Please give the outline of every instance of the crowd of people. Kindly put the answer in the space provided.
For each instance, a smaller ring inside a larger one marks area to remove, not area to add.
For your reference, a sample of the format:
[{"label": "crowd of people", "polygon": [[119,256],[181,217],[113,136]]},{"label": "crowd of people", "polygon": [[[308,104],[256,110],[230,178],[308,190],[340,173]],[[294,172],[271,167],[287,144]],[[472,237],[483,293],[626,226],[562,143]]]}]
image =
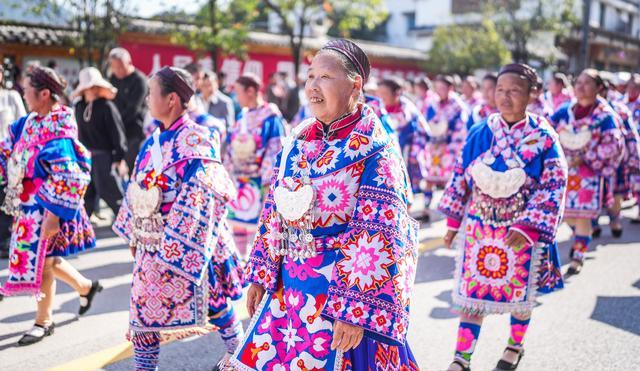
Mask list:
[{"label": "crowd of people", "polygon": [[[128,338],[133,344],[136,370],[157,370],[161,340],[218,332],[228,351],[216,369],[320,369],[419,369],[406,338],[412,289],[416,272],[419,223],[412,216],[429,223],[436,209],[446,217],[445,245],[458,250],[452,299],[461,314],[451,371],[468,370],[485,315],[511,313],[510,337],[495,369],[515,371],[524,354],[524,341],[536,296],[564,287],[556,233],[563,222],[574,230],[567,275],[580,274],[590,242],[601,235],[600,216],[607,213],[612,236],[622,236],[621,209],[624,201],[640,197],[640,142],[637,123],[640,118],[640,75],[620,76],[587,68],[574,78],[556,72],[545,85],[536,70],[524,64],[510,64],[481,78],[444,75],[408,81],[395,77],[371,78],[368,56],[352,41],[341,39],[328,42],[313,58],[302,90],[284,74],[274,74],[266,86],[257,75],[244,74],[226,88],[217,74],[194,63],[183,68],[165,67],[148,77],[136,70],[126,49],[116,48],[109,55],[109,80],[93,67],[83,69],[69,98],[66,82],[53,68],[31,65],[20,83],[24,94],[0,88],[0,176],[3,200],[0,218],[0,247],[9,261],[9,277],[0,290],[1,295],[32,294],[38,298],[35,324],[19,341],[20,345],[34,344],[53,334],[52,306],[57,278],[72,286],[80,296],[79,315],[85,314],[102,287],[73,268],[64,258],[95,247],[95,236],[90,217],[100,217],[100,199],[114,212],[113,230],[129,244],[134,263]],[[230,303],[245,293],[251,322],[245,330]],[[444,191],[436,208],[432,204],[437,190]]]}]

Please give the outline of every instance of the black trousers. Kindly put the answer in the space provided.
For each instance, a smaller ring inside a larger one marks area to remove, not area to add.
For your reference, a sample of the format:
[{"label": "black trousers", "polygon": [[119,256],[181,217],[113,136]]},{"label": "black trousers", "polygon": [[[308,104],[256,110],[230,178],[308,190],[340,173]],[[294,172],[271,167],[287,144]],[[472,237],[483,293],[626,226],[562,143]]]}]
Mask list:
[{"label": "black trousers", "polygon": [[[11,238],[13,217],[4,213],[5,212],[0,211],[0,251],[5,251],[8,255],[10,240]],[[4,203],[5,194],[5,190],[3,186],[0,190],[0,204]],[[0,256],[4,256],[1,253]]]},{"label": "black trousers", "polygon": [[124,158],[129,170],[130,176],[134,168],[135,162],[144,138],[140,137],[132,137],[127,139],[127,151],[125,154]]},{"label": "black trousers", "polygon": [[98,210],[99,206],[99,200],[103,199],[115,214],[117,215],[123,195],[123,193],[116,178],[112,172],[111,168],[113,161],[111,153],[107,151],[95,150],[91,150],[92,156],[91,182],[85,195],[85,207],[88,215],[91,216],[94,211]]}]

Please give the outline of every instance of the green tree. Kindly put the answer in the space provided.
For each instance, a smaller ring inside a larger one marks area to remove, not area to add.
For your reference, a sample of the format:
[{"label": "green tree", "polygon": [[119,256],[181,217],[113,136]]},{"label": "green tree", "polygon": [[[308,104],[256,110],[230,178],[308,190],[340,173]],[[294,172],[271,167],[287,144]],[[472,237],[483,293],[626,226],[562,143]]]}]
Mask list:
[{"label": "green tree", "polygon": [[317,31],[324,29],[325,34],[333,23],[337,32],[344,37],[350,37],[352,31],[364,28],[373,29],[388,17],[382,0],[263,0],[262,2],[268,10],[277,16],[281,23],[282,30],[289,38],[289,44],[294,63],[294,71],[296,76],[298,75],[303,51],[303,36],[307,35],[309,30],[315,25]]},{"label": "green tree", "polygon": [[68,40],[71,46],[80,51],[77,55],[81,66],[89,65],[96,66],[104,71],[106,67],[106,57],[111,48],[117,46],[117,36],[127,27],[128,19],[125,14],[132,9],[125,0],[24,0],[30,12],[37,15],[45,11],[68,20],[82,37],[72,40]]},{"label": "green tree", "polygon": [[[172,40],[194,51],[205,51],[211,54],[214,70],[218,70],[217,62],[220,55],[234,55],[240,58],[247,57],[246,40],[251,22],[259,16],[259,5],[257,0],[234,0],[226,2],[214,0],[207,0],[206,4],[196,14],[186,18],[188,25],[178,23],[172,35]],[[181,18],[185,12],[169,12],[173,15],[164,14],[163,19],[184,22],[185,18]]]},{"label": "green tree", "polygon": [[[575,14],[575,0],[543,0],[529,1],[523,5],[521,0],[494,0],[489,2],[485,9],[486,14],[491,14],[496,24],[496,28],[502,39],[510,45],[514,61],[528,64],[532,56],[530,41],[537,35],[543,32],[554,34],[558,38],[565,37],[580,22]],[[553,62],[553,55],[548,56],[539,56],[548,64]]]},{"label": "green tree", "polygon": [[442,73],[451,73],[468,74],[479,68],[494,68],[508,62],[511,57],[509,50],[505,46],[496,30],[495,24],[491,20],[485,19],[480,26],[466,26],[454,25],[438,27],[434,33],[432,46],[428,53],[428,59],[426,67],[430,70]]}]

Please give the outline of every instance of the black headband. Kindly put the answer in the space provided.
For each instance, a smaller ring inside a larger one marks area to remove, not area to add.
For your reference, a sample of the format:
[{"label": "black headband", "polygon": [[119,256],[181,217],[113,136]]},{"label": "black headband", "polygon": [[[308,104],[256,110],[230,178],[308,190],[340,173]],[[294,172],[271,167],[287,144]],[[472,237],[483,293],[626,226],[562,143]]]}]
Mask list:
[{"label": "black headband", "polygon": [[539,78],[537,73],[535,69],[525,64],[517,63],[514,63],[503,66],[498,75],[498,77],[504,74],[508,73],[512,73],[517,75],[526,79],[531,87],[535,87],[537,83]]},{"label": "black headband", "polygon": [[39,88],[48,89],[53,94],[62,95],[66,87],[66,83],[50,68],[44,67],[34,66],[28,74],[30,78],[33,85]]},{"label": "black headband", "polygon": [[333,50],[343,55],[351,62],[358,72],[365,82],[369,77],[371,66],[368,58],[365,52],[361,48],[351,41],[344,39],[336,39],[328,42],[321,50]]},{"label": "black headband", "polygon": [[189,84],[177,73],[176,73],[172,67],[164,67],[155,74],[161,79],[180,97],[183,102],[188,102],[195,93],[195,89]]}]

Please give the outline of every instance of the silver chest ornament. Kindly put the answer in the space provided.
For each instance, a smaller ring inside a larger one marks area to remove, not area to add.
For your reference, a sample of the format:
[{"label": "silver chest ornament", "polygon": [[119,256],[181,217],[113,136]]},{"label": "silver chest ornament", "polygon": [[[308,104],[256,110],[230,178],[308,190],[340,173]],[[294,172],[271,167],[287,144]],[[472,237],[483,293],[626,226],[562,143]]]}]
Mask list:
[{"label": "silver chest ornament", "polygon": [[255,155],[257,145],[251,133],[248,132],[247,117],[248,111],[245,109],[242,114],[242,117],[240,121],[240,131],[234,138],[231,143],[232,152],[236,161],[242,162],[246,162],[252,159]]},{"label": "silver chest ornament", "polygon": [[[22,155],[16,154],[14,156],[10,157],[7,166],[7,185],[5,198],[2,207],[2,211],[9,215],[16,217],[20,216],[21,209],[20,207],[22,202],[20,196],[23,191],[23,187],[22,183],[25,175],[25,167],[23,163]],[[20,159],[15,158],[20,156]]]},{"label": "silver chest ornament", "polygon": [[573,127],[567,126],[558,133],[560,142],[563,148],[574,151],[580,150],[587,146],[590,142],[592,138],[592,135],[587,125],[581,128],[582,129],[576,131]]},{"label": "silver chest ornament", "polygon": [[309,124],[296,127],[290,136],[285,138],[279,167],[278,184],[273,193],[274,200],[282,228],[278,233],[279,246],[272,247],[277,255],[303,259],[317,256],[314,237],[311,233],[313,226],[313,217],[312,213],[316,195],[308,175],[301,178],[284,177],[284,170],[286,166],[286,161],[297,137]]},{"label": "silver chest ornament", "polygon": [[[152,252],[159,250],[163,235],[164,225],[161,213],[159,212],[162,200],[162,191],[156,184],[148,188],[139,186],[144,179],[146,174],[140,172],[136,178],[129,186],[127,190],[127,198],[133,217],[131,244],[137,248]],[[159,140],[159,128],[154,133],[153,137],[154,141],[151,147],[151,157],[153,165],[153,169],[156,179],[162,174],[162,155]]]},{"label": "silver chest ornament", "polygon": [[429,121],[429,126],[433,137],[442,137],[446,135],[448,131],[448,121],[443,119],[435,122],[431,121]]}]

